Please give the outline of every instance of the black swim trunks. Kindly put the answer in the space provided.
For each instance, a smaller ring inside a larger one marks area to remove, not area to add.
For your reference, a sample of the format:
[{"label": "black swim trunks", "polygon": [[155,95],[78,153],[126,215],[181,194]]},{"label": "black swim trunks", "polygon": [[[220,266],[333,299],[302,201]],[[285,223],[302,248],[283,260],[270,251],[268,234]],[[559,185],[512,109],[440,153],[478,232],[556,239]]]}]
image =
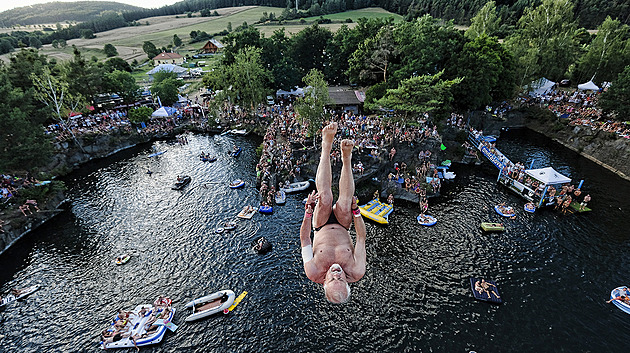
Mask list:
[{"label": "black swim trunks", "polygon": [[343,228],[347,230],[349,229],[340,224],[336,217],[334,213],[335,212],[331,210],[329,217],[326,223],[323,225],[319,227],[315,227],[314,230],[317,231],[318,231],[326,225],[331,224],[337,224],[341,226]]}]

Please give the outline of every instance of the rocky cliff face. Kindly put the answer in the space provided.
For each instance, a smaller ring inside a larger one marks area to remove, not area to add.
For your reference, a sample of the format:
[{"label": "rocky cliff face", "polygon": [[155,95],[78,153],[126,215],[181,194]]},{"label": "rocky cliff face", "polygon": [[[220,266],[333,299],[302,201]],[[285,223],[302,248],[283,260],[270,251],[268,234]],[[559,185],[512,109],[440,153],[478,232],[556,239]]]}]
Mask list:
[{"label": "rocky cliff face", "polygon": [[503,128],[524,127],[531,129],[544,135],[600,165],[614,172],[623,178],[630,180],[630,139],[623,138],[613,133],[594,129],[584,126],[569,126],[567,119],[559,119],[549,111],[537,108],[515,109],[510,112],[505,120],[499,120],[481,112],[471,115],[470,123],[473,127],[484,130],[484,134],[493,134],[498,135]]}]

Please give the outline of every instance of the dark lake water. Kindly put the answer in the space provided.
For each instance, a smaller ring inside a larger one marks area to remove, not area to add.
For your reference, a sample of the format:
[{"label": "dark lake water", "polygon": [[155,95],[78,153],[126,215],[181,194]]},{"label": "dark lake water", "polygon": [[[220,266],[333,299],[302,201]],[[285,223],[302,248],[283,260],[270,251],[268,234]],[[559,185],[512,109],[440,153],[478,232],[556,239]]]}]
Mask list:
[{"label": "dark lake water", "polygon": [[[81,352],[98,350],[99,334],[119,307],[129,309],[163,294],[170,296],[178,310],[174,322],[180,325],[176,333],[168,332],[162,344],[141,349],[145,352],[454,352],[600,352],[630,348],[629,316],[605,301],[614,287],[630,284],[630,184],[585,159],[534,134],[519,132],[502,135],[497,145],[510,159],[539,167],[550,165],[577,181],[585,179],[585,188],[593,197],[591,214],[566,216],[546,209],[529,215],[521,211],[515,220],[507,220],[505,233],[484,233],[478,228],[481,221],[500,221],[492,206],[504,201],[522,211],[523,201],[496,184],[496,171],[488,167],[455,166],[456,181],[443,187],[443,196],[430,202],[430,213],[439,219],[436,227],[421,227],[415,220],[418,209],[397,206],[387,227],[369,224],[367,246],[368,265],[365,277],[353,286],[352,300],[346,305],[331,305],[325,300],[321,286],[310,282],[303,273],[298,234],[303,210],[302,195],[290,196],[286,205],[277,207],[273,215],[256,215],[249,221],[239,219],[236,231],[219,235],[213,232],[219,222],[234,218],[245,204],[259,204],[255,183],[256,141],[230,136],[190,136],[188,146],[159,141],[148,147],[123,152],[114,157],[88,166],[67,180],[72,208],[17,243],[0,257],[0,288],[3,293],[15,286],[42,284],[40,291],[0,312],[0,352]],[[220,289],[250,292],[232,313],[185,324],[185,302]],[[500,307],[473,300],[468,278],[479,276],[497,280],[504,302]],[[248,250],[251,241],[262,234],[269,237],[275,249],[263,257]],[[169,189],[178,174],[192,175],[192,183],[181,192]],[[203,163],[196,157],[202,150],[220,156],[216,163]],[[129,264],[117,267],[112,260],[124,251],[133,254]],[[230,190],[226,184],[239,177],[248,183],[243,190]],[[244,147],[238,160],[227,155],[235,144]],[[151,159],[147,155],[164,149],[168,152]]]}]

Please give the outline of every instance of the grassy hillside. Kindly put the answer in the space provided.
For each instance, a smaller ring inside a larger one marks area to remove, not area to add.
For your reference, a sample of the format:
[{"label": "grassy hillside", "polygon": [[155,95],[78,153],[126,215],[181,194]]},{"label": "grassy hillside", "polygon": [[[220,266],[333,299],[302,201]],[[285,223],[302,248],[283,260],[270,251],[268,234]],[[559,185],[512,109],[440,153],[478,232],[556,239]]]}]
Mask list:
[{"label": "grassy hillside", "polygon": [[111,1],[79,1],[77,2],[55,2],[15,8],[0,13],[0,27],[9,27],[17,25],[45,24],[69,21],[74,22],[82,22],[92,20],[97,16],[105,12],[117,12],[139,10],[143,8]]},{"label": "grassy hillside", "polygon": [[[69,40],[67,49],[56,49],[49,45],[45,45],[41,52],[61,60],[67,60],[72,58],[72,45],[76,45],[87,58],[94,56],[100,60],[107,59],[102,49],[106,43],[112,44],[117,48],[120,57],[130,62],[135,59],[141,62],[146,60],[146,55],[142,50],[143,41],[152,41],[157,47],[168,46],[171,42],[175,33],[184,41],[184,45],[176,50],[182,55],[195,54],[205,43],[200,42],[189,44],[191,30],[201,30],[211,34],[223,31],[231,22],[233,29],[239,26],[244,22],[256,26],[267,38],[277,29],[284,28],[289,33],[294,34],[318,21],[319,17],[309,18],[303,23],[298,20],[286,22],[280,26],[276,23],[262,24],[255,24],[262,16],[263,12],[279,14],[283,8],[245,6],[241,7],[218,9],[220,16],[216,17],[188,17],[165,16],[148,18],[142,21],[150,25],[126,27],[100,33],[93,39],[77,39]],[[366,8],[323,17],[330,18],[334,23],[319,25],[334,32],[343,25],[354,27],[358,18],[394,17],[395,21],[401,20],[400,16],[386,11],[380,8]],[[349,17],[353,23],[345,22]],[[6,59],[9,55],[4,55],[1,59]]]}]

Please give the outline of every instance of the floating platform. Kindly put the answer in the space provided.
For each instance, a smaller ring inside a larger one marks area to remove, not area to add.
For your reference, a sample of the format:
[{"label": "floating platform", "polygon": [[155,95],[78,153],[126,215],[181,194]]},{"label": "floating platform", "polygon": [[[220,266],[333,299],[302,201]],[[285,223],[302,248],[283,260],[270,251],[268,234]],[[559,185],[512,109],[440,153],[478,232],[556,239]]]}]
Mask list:
[{"label": "floating platform", "polygon": [[392,204],[383,203],[378,200],[374,199],[366,204],[359,207],[361,215],[371,220],[381,224],[388,224],[388,217],[394,209]]},{"label": "floating platform", "polygon": [[570,207],[569,211],[572,213],[580,213],[589,212],[593,210],[585,206],[583,209],[580,209],[580,203],[576,201],[572,201],[570,205]]},{"label": "floating platform", "polygon": [[480,226],[484,230],[482,231],[493,232],[501,232],[505,230],[503,223],[502,223],[482,222]]}]

